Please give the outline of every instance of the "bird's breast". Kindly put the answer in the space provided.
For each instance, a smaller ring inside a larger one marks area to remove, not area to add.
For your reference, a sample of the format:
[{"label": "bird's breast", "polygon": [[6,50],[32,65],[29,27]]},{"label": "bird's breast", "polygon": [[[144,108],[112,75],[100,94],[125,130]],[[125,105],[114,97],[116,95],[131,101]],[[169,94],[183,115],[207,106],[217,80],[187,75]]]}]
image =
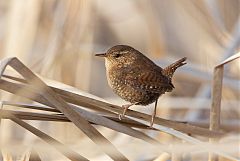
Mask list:
[{"label": "bird's breast", "polygon": [[112,67],[109,61],[107,60],[105,60],[105,62],[106,74],[108,85],[112,88],[113,88],[113,84],[111,78],[110,79],[111,75],[111,69]]}]

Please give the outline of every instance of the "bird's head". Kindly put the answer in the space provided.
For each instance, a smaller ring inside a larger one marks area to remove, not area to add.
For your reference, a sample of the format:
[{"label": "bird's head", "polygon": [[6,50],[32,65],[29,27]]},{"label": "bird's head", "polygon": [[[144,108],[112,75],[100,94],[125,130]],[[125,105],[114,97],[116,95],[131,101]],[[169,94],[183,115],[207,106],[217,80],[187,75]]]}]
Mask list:
[{"label": "bird's head", "polygon": [[139,52],[133,48],[129,46],[125,45],[116,45],[111,48],[105,53],[100,54],[96,54],[95,56],[104,57],[106,62],[106,64],[113,66],[116,65],[121,66],[125,66],[130,65],[136,62],[139,55],[141,53]]}]

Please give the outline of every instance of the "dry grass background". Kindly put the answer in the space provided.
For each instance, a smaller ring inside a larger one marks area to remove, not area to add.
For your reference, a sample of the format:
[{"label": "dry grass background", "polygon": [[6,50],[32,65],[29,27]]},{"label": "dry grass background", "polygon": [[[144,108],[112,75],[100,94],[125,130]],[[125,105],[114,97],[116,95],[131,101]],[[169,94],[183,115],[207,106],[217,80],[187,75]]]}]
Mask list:
[{"label": "dry grass background", "polygon": [[[13,0],[9,1],[0,1],[0,47],[1,71],[0,88],[2,89],[0,94],[2,107],[1,114],[1,160],[9,161],[14,160],[67,160],[67,157],[73,160],[112,160],[124,160],[124,157],[135,161],[156,160],[188,161],[217,160],[225,161],[232,160],[239,160],[240,156],[239,148],[240,90],[240,64],[238,59],[223,65],[217,66],[229,57],[233,59],[239,57],[240,35],[240,0],[233,0],[169,1],[165,0],[153,1],[142,0],[134,1],[124,0],[120,1],[104,0],[29,0],[23,1]],[[106,81],[103,61],[93,57],[94,53],[104,51],[115,44],[127,44],[140,50],[161,66],[165,66],[171,62],[183,56],[188,57],[188,65],[178,70],[174,79],[175,89],[173,93],[162,96],[159,101],[157,114],[160,118],[156,120],[155,130],[147,129],[149,117],[142,113],[151,113],[152,105],[148,107],[137,106],[127,113],[128,117],[122,121],[118,121],[116,113],[121,112],[120,105],[124,102],[113,94]],[[38,75],[36,77],[27,72],[21,62]],[[4,65],[15,67],[15,72],[9,68],[5,71]],[[8,62],[7,57],[17,57],[20,61],[14,59]],[[222,138],[210,139],[211,145],[207,140],[215,136]],[[208,131],[210,121],[210,129],[215,131]],[[221,106],[221,115],[218,113]],[[86,118],[93,126],[87,123]],[[43,84],[42,79],[48,86]],[[102,146],[103,142],[108,145]],[[106,149],[110,146],[112,150]]]}]

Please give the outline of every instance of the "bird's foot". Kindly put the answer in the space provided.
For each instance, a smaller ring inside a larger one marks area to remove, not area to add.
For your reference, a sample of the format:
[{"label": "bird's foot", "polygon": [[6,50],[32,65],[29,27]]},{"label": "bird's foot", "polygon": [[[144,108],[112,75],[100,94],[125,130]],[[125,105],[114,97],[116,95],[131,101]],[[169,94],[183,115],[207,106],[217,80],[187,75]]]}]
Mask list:
[{"label": "bird's foot", "polygon": [[121,119],[125,116],[123,114],[119,114],[118,116],[119,120],[123,120]]},{"label": "bird's foot", "polygon": [[159,100],[156,100],[155,103],[154,110],[152,114],[150,124],[150,128],[152,128],[154,123],[154,120],[156,115],[157,101]]},{"label": "bird's foot", "polygon": [[127,110],[132,104],[128,105],[122,105],[122,106],[124,109],[122,114],[119,114],[119,120],[122,120],[123,116],[124,117]]}]

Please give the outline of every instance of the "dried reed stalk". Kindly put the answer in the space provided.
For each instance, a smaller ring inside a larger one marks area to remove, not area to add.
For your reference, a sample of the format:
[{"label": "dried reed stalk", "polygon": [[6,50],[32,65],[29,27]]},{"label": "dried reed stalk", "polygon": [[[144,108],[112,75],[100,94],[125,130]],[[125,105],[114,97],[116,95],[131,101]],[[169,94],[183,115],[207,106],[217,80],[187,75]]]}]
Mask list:
[{"label": "dried reed stalk", "polygon": [[[91,98],[90,98],[67,91],[65,91],[61,89],[53,88],[55,92],[59,94],[64,100],[72,104],[74,104],[88,108],[95,110],[97,109],[112,112],[116,115],[122,111],[121,107],[104,102]],[[173,128],[180,131],[190,134],[201,135],[201,136],[212,137],[218,137],[223,135],[223,133],[219,132],[211,131],[204,128],[202,128],[188,124],[175,121],[168,120],[156,117],[155,122],[155,124],[157,124]],[[50,104],[45,102],[47,102],[47,101],[34,91],[30,88],[25,85],[22,85],[5,81],[6,80],[0,80],[1,81],[0,88],[1,88],[11,93],[16,93],[20,94],[25,97],[29,98],[40,103],[50,106],[53,106]],[[127,115],[137,119],[148,121],[151,117],[151,116],[146,114],[130,110],[127,113]],[[25,92],[27,91],[27,95],[26,93],[18,93],[19,89],[25,89]],[[31,96],[36,96],[34,97]]]},{"label": "dried reed stalk", "polygon": [[1,112],[0,115],[1,118],[7,118],[11,119],[11,120],[29,131],[43,140],[49,144],[53,146],[60,152],[65,156],[71,160],[79,161],[86,160],[86,161],[89,160],[83,157],[77,153],[68,148],[64,145],[58,141],[46,134],[34,127],[18,118],[10,111],[3,111],[5,112]]},{"label": "dried reed stalk", "polygon": [[[126,134],[135,138],[138,138],[146,141],[150,143],[153,143],[158,144],[158,142],[150,137],[146,135],[141,132],[122,125],[111,120],[89,112],[85,110],[78,108],[72,105],[69,105],[69,106],[80,114],[87,120],[92,123],[104,126],[116,131]],[[12,93],[17,94],[30,99],[32,100],[48,106],[52,106],[52,105],[42,98],[40,94],[36,94],[36,92],[31,92],[34,90],[26,86],[14,84],[14,83],[7,82],[4,80],[0,80],[1,83],[0,86],[7,91]],[[23,91],[27,92],[27,94],[22,92],[21,93],[17,92],[21,89],[25,89]],[[53,117],[50,119],[56,119],[56,115],[55,118]],[[42,115],[43,116],[42,114],[38,114],[38,115]]]},{"label": "dried reed stalk", "polygon": [[[95,110],[109,113],[114,114],[120,113],[123,109],[121,107],[104,102],[91,98],[77,94],[76,95],[76,90],[74,90],[75,92],[74,93],[60,89],[53,87],[52,87],[54,91],[60,95],[64,100],[72,104],[74,104]],[[222,135],[222,133],[218,132],[210,131],[204,128],[201,128],[184,123],[168,120],[160,118],[157,117],[155,123],[161,125],[173,128],[180,131],[190,134],[192,134],[210,137],[218,137]],[[4,81],[6,80],[2,80],[1,79],[4,90],[8,91],[12,93],[15,93],[22,88],[31,93],[33,94],[28,95],[22,95],[25,97],[30,97],[30,99],[36,100],[37,99],[39,103],[45,102],[45,106],[46,105],[50,106],[52,105],[46,104],[47,101],[44,101],[43,98],[37,97],[40,94],[36,94],[36,92],[25,86],[8,82]],[[143,119],[147,121],[148,121],[151,116],[150,116],[146,114],[130,110],[129,110],[131,118],[132,117],[134,117],[141,120]],[[8,76],[4,75],[6,77],[19,82],[26,83],[26,81],[12,76]],[[35,99],[30,96],[35,95]]]},{"label": "dried reed stalk", "polygon": [[[53,88],[55,92],[57,92],[61,97],[67,101],[67,102],[86,107],[92,109],[96,110],[97,109],[104,109],[102,110],[118,113],[122,111],[121,107],[110,104],[103,102],[90,98],[66,91],[60,89],[54,88]],[[167,120],[159,118],[156,118],[157,122],[155,123],[162,125],[170,127],[187,133],[192,134],[200,135],[210,137],[216,137],[221,135],[221,133],[216,133],[213,131],[207,131],[209,130],[203,128],[199,128],[195,126],[187,125],[184,123],[177,122],[175,121]],[[8,82],[9,85],[4,85],[9,87],[2,87],[6,90],[12,93],[16,93],[17,89],[24,88],[22,87],[24,86],[11,83],[11,86]],[[136,118],[140,119],[144,118],[147,122],[150,116],[147,115],[139,112],[137,112],[129,110],[135,115],[130,115]],[[3,85],[4,84],[8,83],[3,80],[1,80]],[[31,93],[30,89],[25,87],[27,91]],[[41,98],[37,98],[40,102],[45,102],[40,100]],[[38,95],[36,94],[30,94],[30,96],[33,95]],[[13,91],[9,91],[10,89],[15,90]],[[25,94],[24,97],[28,97]],[[16,80],[20,80],[18,79],[13,79]]]},{"label": "dried reed stalk", "polygon": [[[210,124],[209,128],[210,130],[214,130],[218,131],[220,128],[220,115],[221,105],[222,89],[223,71],[223,66],[221,66],[214,69],[213,81],[212,96],[212,105],[210,111]],[[209,161],[216,161],[218,160],[216,156],[215,155],[210,153],[209,156]],[[216,139],[210,139],[210,142],[213,143],[217,141]]]},{"label": "dried reed stalk", "polygon": [[[209,129],[212,130],[218,131],[220,128],[220,121],[221,103],[222,91],[222,87],[223,75],[224,65],[240,57],[240,53],[237,53],[224,61],[218,65],[214,68],[213,82],[212,93],[212,104],[210,112],[210,124]],[[217,156],[211,153],[209,153],[209,161],[216,161],[218,160]],[[214,143],[218,141],[218,139],[210,139],[210,143]]]},{"label": "dried reed stalk", "polygon": [[43,95],[45,100],[55,107],[55,108],[59,110],[80,129],[93,141],[98,145],[102,147],[100,148],[110,157],[114,160],[128,160],[125,156],[120,153],[112,144],[87,121],[67,104],[62,98],[55,94],[55,92],[50,88],[41,80],[29,69],[16,58],[8,58],[10,59],[5,59],[1,64],[0,73],[2,74],[7,66],[9,65],[22,75],[26,80],[26,81],[39,90],[42,95]]}]

